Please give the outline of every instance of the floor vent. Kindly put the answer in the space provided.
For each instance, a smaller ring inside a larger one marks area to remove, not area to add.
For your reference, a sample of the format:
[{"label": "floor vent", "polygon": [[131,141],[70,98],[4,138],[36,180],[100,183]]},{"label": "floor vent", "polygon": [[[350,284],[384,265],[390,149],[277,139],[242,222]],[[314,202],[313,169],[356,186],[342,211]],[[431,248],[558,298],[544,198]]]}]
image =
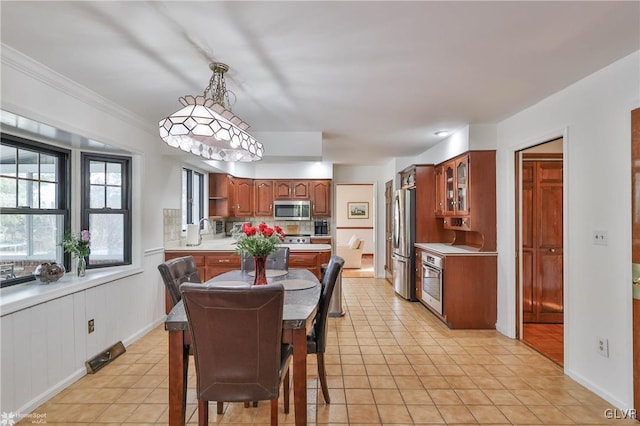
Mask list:
[{"label": "floor vent", "polygon": [[88,374],[93,374],[122,354],[126,351],[124,346],[121,341],[119,341],[104,352],[99,354],[91,359],[85,362]]}]

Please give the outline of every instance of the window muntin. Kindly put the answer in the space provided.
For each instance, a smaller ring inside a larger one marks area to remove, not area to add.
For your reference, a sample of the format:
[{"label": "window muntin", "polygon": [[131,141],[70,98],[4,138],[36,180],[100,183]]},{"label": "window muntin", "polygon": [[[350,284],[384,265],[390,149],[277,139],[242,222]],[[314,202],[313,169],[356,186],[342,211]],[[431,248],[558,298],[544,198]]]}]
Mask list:
[{"label": "window muntin", "polygon": [[87,267],[92,268],[127,264],[131,263],[131,162],[129,157],[112,156],[92,154],[82,154],[83,172],[82,229],[88,229],[91,234],[91,253],[88,258]]},{"label": "window muntin", "polygon": [[69,173],[69,151],[14,136],[3,134],[0,150],[0,283],[2,287],[33,280],[32,272],[43,261],[53,261],[64,263],[64,253],[58,244],[61,240],[65,229],[69,222],[69,189],[67,177]]}]

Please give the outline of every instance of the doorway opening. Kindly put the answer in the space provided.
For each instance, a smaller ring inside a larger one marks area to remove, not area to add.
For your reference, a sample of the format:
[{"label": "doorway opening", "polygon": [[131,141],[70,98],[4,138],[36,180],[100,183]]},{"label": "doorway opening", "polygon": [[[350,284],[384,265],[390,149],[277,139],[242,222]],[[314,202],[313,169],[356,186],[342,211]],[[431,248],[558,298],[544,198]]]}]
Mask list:
[{"label": "doorway opening", "polygon": [[516,291],[517,297],[517,335],[522,341],[560,365],[564,366],[564,324],[563,241],[563,139],[560,138],[516,152],[516,174],[517,202],[519,207],[516,211],[517,237]]}]

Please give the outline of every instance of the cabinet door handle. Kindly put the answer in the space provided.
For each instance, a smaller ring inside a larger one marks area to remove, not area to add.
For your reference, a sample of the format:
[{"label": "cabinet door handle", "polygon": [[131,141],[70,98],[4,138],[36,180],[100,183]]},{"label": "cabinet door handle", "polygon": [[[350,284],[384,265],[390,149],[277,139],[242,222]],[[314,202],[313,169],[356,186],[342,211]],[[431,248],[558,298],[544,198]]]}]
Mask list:
[{"label": "cabinet door handle", "polygon": [[555,251],[555,248],[552,248],[548,250],[552,253],[555,253],[556,249]]},{"label": "cabinet door handle", "polygon": [[231,261],[228,259],[219,259],[219,263],[228,263]]},{"label": "cabinet door handle", "polygon": [[269,209],[272,210],[272,204],[270,204]]},{"label": "cabinet door handle", "polygon": [[312,203],[312,209],[315,213],[315,203]]}]

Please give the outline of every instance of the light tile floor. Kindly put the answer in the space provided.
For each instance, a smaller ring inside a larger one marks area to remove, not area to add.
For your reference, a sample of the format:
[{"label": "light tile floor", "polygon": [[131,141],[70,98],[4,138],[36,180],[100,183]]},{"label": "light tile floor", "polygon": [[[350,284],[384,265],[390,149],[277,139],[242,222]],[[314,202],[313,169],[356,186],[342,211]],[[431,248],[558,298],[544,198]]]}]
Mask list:
[{"label": "light tile floor", "polygon": [[[390,285],[383,279],[344,278],[343,287],[345,317],[330,318],[328,353],[326,359],[332,404],[325,404],[319,391],[314,356],[309,357],[308,383],[308,424],[408,425],[413,424],[575,424],[638,424],[630,420],[607,420],[605,412],[611,405],[567,377],[557,365],[520,342],[505,337],[494,331],[451,331],[419,304],[407,302],[395,296]],[[104,423],[131,425],[167,424],[167,336],[162,326],[126,348],[127,352],[94,375],[87,375],[34,411],[39,417],[26,418],[19,424],[31,424],[32,419],[44,419],[47,424],[79,424],[92,425]],[[244,408],[243,404],[225,404],[225,414],[217,416],[214,402],[210,406],[210,423],[260,425],[269,423],[269,403],[262,403],[256,408]],[[190,369],[187,417],[190,424],[196,424],[195,405],[195,375],[192,363]],[[280,424],[293,424],[293,410],[286,416],[280,408]]]}]

